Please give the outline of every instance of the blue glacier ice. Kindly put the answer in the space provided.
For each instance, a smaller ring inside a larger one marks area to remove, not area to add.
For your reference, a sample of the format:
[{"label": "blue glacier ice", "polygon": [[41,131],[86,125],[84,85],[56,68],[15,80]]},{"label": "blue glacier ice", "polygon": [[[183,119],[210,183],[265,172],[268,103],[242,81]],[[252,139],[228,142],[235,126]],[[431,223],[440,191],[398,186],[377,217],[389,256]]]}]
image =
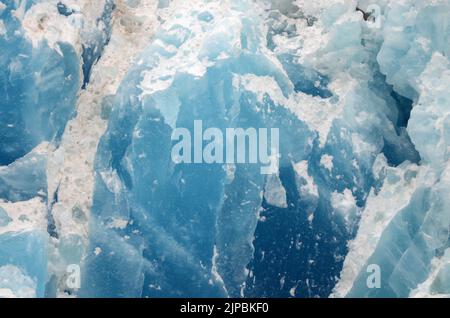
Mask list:
[{"label": "blue glacier ice", "polygon": [[[2,208],[2,223],[0,231],[1,250],[0,255],[0,288],[16,297],[44,297],[47,278],[48,234],[45,227],[34,227],[33,222],[38,222],[32,214],[36,213],[33,208],[28,208],[27,204],[37,203],[42,211],[45,207],[47,188],[46,163],[46,153],[33,149],[46,140],[57,143],[63,133],[66,122],[75,114],[75,105],[79,82],[79,60],[73,47],[67,43],[59,43],[60,52],[55,51],[45,43],[41,43],[36,47],[26,38],[19,19],[16,13],[22,9],[26,11],[33,5],[33,1],[2,1],[0,16],[3,29],[0,35],[0,59],[1,63],[0,80],[1,91],[0,114],[1,121],[0,130],[1,137],[0,148],[0,201],[8,204],[18,202],[17,211],[12,207],[6,209]],[[20,212],[22,205],[26,212],[13,219],[11,214]]]},{"label": "blue glacier ice", "polygon": [[[192,23],[194,28],[206,28],[213,23],[215,28],[210,34],[192,34],[175,20],[169,30],[162,29],[142,55],[143,62],[130,71],[116,96],[107,132],[101,141],[96,162],[97,176],[91,230],[91,247],[100,249],[101,253],[88,258],[86,269],[86,295],[127,296],[214,296],[239,295],[240,287],[246,277],[246,266],[252,255],[252,240],[262,199],[264,179],[258,166],[250,165],[237,166],[230,180],[225,166],[175,165],[171,162],[171,132],[174,127],[192,127],[194,120],[201,119],[205,127],[281,127],[287,141],[281,145],[281,161],[285,165],[305,159],[310,147],[307,142],[313,135],[306,125],[267,96],[259,102],[254,94],[234,85],[240,75],[255,74],[277,78],[281,90],[288,94],[294,89],[289,80],[260,49],[260,40],[255,20],[244,21],[241,33],[230,34],[214,16],[213,21],[206,21],[189,12],[187,23]],[[170,52],[162,45],[171,45],[181,48],[188,43],[190,37],[202,39],[199,55],[215,64],[202,70],[200,75],[175,71],[173,77],[158,73],[158,63],[170,63],[170,59],[178,59],[180,54]],[[144,96],[140,88],[143,71],[149,71],[148,77],[155,77],[156,81],[170,81],[167,88]],[[242,48],[236,54],[229,49],[236,40],[241,41]],[[213,275],[213,265],[220,274],[220,281]],[[125,221],[124,227],[115,227],[118,220]],[[235,8],[236,12],[245,10],[245,6]],[[219,254],[214,260],[214,251]],[[294,142],[295,135],[300,138]]]},{"label": "blue glacier ice", "polygon": [[[25,0],[23,1],[0,1],[0,59],[1,63],[0,80],[0,120],[0,206],[1,210],[0,233],[1,248],[0,257],[0,296],[15,297],[43,297],[47,294],[46,287],[50,276],[48,272],[50,267],[48,260],[53,248],[49,234],[55,237],[53,219],[49,213],[47,204],[51,204],[55,198],[47,196],[47,164],[50,151],[58,147],[68,121],[76,115],[76,106],[79,90],[82,84],[82,71],[83,61],[76,42],[70,42],[56,27],[47,25],[55,22],[54,18],[58,13],[57,3]],[[85,46],[96,45],[95,41],[86,41]],[[60,28],[68,32],[65,25]],[[48,31],[55,34],[42,34]],[[39,26],[35,30],[35,22]]]},{"label": "blue glacier ice", "polygon": [[[447,0],[366,1],[178,0],[79,0],[1,0],[0,11],[0,297],[438,297],[450,295],[450,202],[447,195],[450,188],[450,5]],[[261,174],[262,164],[239,163],[191,164],[174,161],[170,154],[176,142],[170,137],[178,127],[194,132],[194,122],[202,120],[203,128],[279,128],[280,145],[277,169],[270,175]],[[81,288],[67,284],[69,264],[81,267]],[[371,268],[380,268],[379,289],[370,285]]]},{"label": "blue glacier ice", "polygon": [[[277,52],[275,44],[270,51],[265,48],[267,38],[262,34],[260,17],[248,14],[239,24],[230,17],[222,18],[217,7],[210,5],[210,19],[202,19],[194,12],[188,12],[165,22],[135,68],[131,70],[116,96],[107,131],[100,143],[96,161],[96,186],[91,224],[90,250],[102,251],[88,257],[86,268],[86,296],[129,296],[289,296],[293,287],[299,295],[325,297],[331,292],[347,251],[346,243],[354,234],[358,213],[375,181],[371,169],[377,154],[384,152],[394,161],[418,160],[418,156],[406,134],[395,130],[399,112],[387,106],[398,103],[391,95],[393,91],[384,81],[378,70],[370,65],[366,68],[373,76],[355,87],[355,93],[345,106],[343,120],[336,120],[331,127],[324,146],[320,144],[317,134],[295,115],[290,101],[297,92],[326,99],[330,108],[341,101],[327,87],[328,77],[297,61],[294,52]],[[267,190],[265,178],[258,174],[258,167],[236,166],[230,179],[225,170],[230,167],[175,165],[170,161],[171,133],[175,127],[192,128],[193,120],[202,120],[209,127],[281,127],[280,186],[286,190],[287,208],[268,201],[261,195]],[[307,172],[320,189],[314,198],[304,199],[299,196],[293,163],[308,161]],[[333,211],[332,194],[344,193],[348,188],[356,206],[341,212],[350,214],[347,220]],[[359,36],[348,44],[361,59],[370,53],[364,52]],[[351,138],[370,144],[370,148],[357,157]],[[230,1],[235,16],[246,12],[248,3]],[[351,114],[365,111],[375,117],[361,122],[350,120]],[[275,81],[266,88],[251,83],[268,77]],[[333,160],[334,169],[325,168],[321,159],[327,156]],[[288,263],[299,265],[285,268]],[[222,28],[237,23],[234,28]],[[123,226],[116,227],[118,219]],[[208,61],[206,68],[201,61]]]},{"label": "blue glacier ice", "polygon": [[[99,60],[104,50],[110,39],[111,33],[111,24],[112,14],[115,5],[112,0],[104,1],[103,9],[101,15],[95,19],[95,28],[90,32],[81,33],[85,38],[82,47],[83,51],[81,56],[83,60],[82,66],[83,72],[83,88],[86,88],[90,78],[93,65]],[[74,11],[62,3],[58,3],[61,5],[58,8],[60,13],[64,15],[72,15]]]},{"label": "blue glacier ice", "polygon": [[[5,278],[0,273],[0,284],[1,288],[8,288],[14,293],[14,288],[24,288],[20,285],[29,285],[30,290],[27,292],[34,292],[34,297],[44,297],[45,293],[45,287],[47,280],[47,233],[43,232],[24,232],[26,233],[13,234],[15,233],[0,235],[0,272],[4,272]],[[18,285],[7,271],[10,266],[19,269],[19,273],[15,275],[25,276],[22,284]],[[8,286],[8,278],[14,281],[10,282],[11,286]],[[31,295],[25,295],[27,298]]]},{"label": "blue glacier ice", "polygon": [[[449,231],[448,180],[448,128],[450,123],[448,114],[449,98],[448,82],[449,76],[448,52],[450,47],[447,39],[450,31],[448,24],[450,9],[448,2],[443,1],[434,5],[420,4],[418,11],[412,7],[413,2],[409,1],[403,4],[391,3],[386,6],[386,18],[382,34],[384,39],[377,57],[381,72],[385,73],[387,83],[391,84],[397,93],[412,100],[413,105],[406,129],[420,156],[419,166],[405,164],[381,174],[384,183],[379,193],[372,193],[361,222],[359,235],[355,239],[353,252],[348,255],[348,266],[344,266],[343,276],[350,272],[357,273],[351,286],[344,282],[341,286],[348,286],[337,292],[347,291],[349,297],[373,297],[444,296],[450,281],[445,280],[446,257],[449,246],[448,235]],[[379,289],[369,289],[366,283],[368,273],[363,270],[367,264],[378,264],[381,268],[384,279]],[[381,233],[376,234],[364,226],[370,223],[373,228],[381,225]],[[382,201],[395,203],[390,207],[383,203],[376,207]],[[363,244],[369,251],[361,253]],[[407,191],[391,192],[404,187]],[[364,256],[355,262],[355,255]],[[369,249],[367,245],[369,239],[373,240]],[[366,264],[361,268],[362,261]]]},{"label": "blue glacier ice", "polygon": [[[72,46],[65,43],[60,44],[60,54],[43,43],[34,49],[29,40],[25,38],[19,22],[12,13],[16,8],[17,1],[7,1],[1,15],[5,30],[0,38],[1,54],[0,58],[1,68],[0,82],[2,99],[0,107],[0,113],[2,120],[1,131],[0,164],[8,165],[26,154],[43,141],[59,140],[64,130],[65,124],[74,113],[76,97],[79,85],[79,60]],[[31,6],[32,2],[28,1],[25,6]]]},{"label": "blue glacier ice", "polygon": [[46,155],[39,153],[32,152],[17,160],[6,168],[4,167],[0,167],[0,198],[12,202],[24,201],[32,199],[37,195],[39,195],[45,198],[47,191],[46,168]]}]

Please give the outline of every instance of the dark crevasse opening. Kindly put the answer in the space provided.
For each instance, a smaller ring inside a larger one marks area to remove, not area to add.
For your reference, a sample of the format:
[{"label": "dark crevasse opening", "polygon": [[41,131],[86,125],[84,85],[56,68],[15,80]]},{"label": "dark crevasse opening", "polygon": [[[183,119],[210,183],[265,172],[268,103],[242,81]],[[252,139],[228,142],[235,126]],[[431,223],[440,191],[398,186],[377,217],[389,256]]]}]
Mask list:
[{"label": "dark crevasse opening", "polygon": [[86,43],[82,45],[83,75],[83,82],[82,89],[85,89],[88,84],[89,84],[92,68],[97,62],[101,57],[105,48],[108,44],[110,40],[111,36],[112,22],[112,15],[114,10],[116,6],[112,0],[108,0],[105,4],[104,11],[101,17],[97,21],[98,25],[101,21],[106,26],[104,31],[100,31],[96,34]]},{"label": "dark crevasse opening", "polygon": [[412,100],[402,96],[393,90],[392,90],[391,94],[392,98],[396,101],[396,104],[399,114],[398,116],[397,127],[407,127],[410,117],[413,106],[413,102]]},{"label": "dark crevasse opening", "polygon": [[400,144],[394,144],[386,140],[382,151],[386,157],[389,165],[393,166],[397,166],[406,161],[418,164],[421,160],[420,154],[416,149],[409,136],[407,129],[408,124],[413,106],[413,101],[400,95],[393,90],[389,93],[395,103],[392,106],[396,108],[398,112],[397,122],[395,124],[395,128],[401,142]]},{"label": "dark crevasse opening", "polygon": [[[385,140],[385,143],[382,151],[386,158],[389,165],[392,166],[398,166],[404,162],[409,161],[413,163],[419,163],[421,159],[420,155],[414,147],[405,147],[403,144],[400,148],[390,143]],[[403,138],[412,145],[411,140],[404,129],[402,133],[402,138]]]},{"label": "dark crevasse opening", "polygon": [[384,145],[382,152],[385,156],[390,166],[397,166],[406,161],[418,164],[421,159],[419,154],[411,140],[408,133],[407,128],[413,106],[413,101],[401,95],[394,90],[393,86],[387,83],[385,75],[380,72],[378,63],[374,63],[373,67],[374,71],[373,77],[369,84],[370,89],[379,97],[383,99],[387,106],[386,115],[392,123],[394,130],[392,136],[386,135],[384,139]]},{"label": "dark crevasse opening", "polygon": [[407,129],[408,124],[413,106],[413,101],[403,96],[394,90],[394,87],[388,82],[385,74],[381,71],[378,58],[382,44],[372,33],[368,32],[363,34],[361,42],[368,54],[369,61],[368,62],[372,73],[372,77],[368,84],[371,91],[375,93],[377,97],[383,99],[387,107],[384,111],[386,116],[391,122],[395,131],[391,136],[384,136],[384,146],[381,152],[385,155],[387,161],[390,166],[397,166],[406,161],[418,164],[421,158],[410,138]]},{"label": "dark crevasse opening", "polygon": [[50,204],[50,208],[48,209],[47,218],[47,231],[51,237],[58,239],[59,237],[57,230],[57,229],[54,218],[52,213],[53,207],[59,200],[59,185],[58,187],[53,194],[53,196],[52,200]]},{"label": "dark crevasse opening", "polygon": [[60,2],[58,2],[57,5],[57,7],[59,14],[66,16],[66,17],[71,15],[75,12],[72,9],[67,7],[64,3]]}]

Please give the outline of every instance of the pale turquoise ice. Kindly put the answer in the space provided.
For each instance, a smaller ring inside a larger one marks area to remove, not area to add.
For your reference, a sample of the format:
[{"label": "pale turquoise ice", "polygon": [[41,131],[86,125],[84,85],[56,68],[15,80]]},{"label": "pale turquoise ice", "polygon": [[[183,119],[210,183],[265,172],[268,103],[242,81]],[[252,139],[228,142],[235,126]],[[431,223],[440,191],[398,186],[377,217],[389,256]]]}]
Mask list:
[{"label": "pale turquoise ice", "polygon": [[[43,41],[34,47],[13,11],[21,1],[1,0],[0,13],[0,290],[19,297],[46,297],[62,293],[91,297],[241,297],[328,297],[336,286],[348,286],[339,296],[360,297],[406,297],[417,294],[438,295],[450,294],[450,202],[448,192],[450,188],[450,7],[447,1],[380,1],[381,25],[372,29],[355,11],[356,2],[320,2],[297,10],[293,1],[201,1],[202,8],[182,7],[182,1],[158,1],[159,24],[153,38],[141,38],[146,44],[114,95],[106,96],[102,116],[108,126],[98,145],[94,168],[95,180],[92,211],[76,221],[89,223],[88,242],[81,241],[81,232],[59,238],[54,223],[52,204],[58,201],[58,191],[47,194],[47,183],[55,171],[48,171],[48,153],[35,148],[47,144],[49,153],[58,148],[68,121],[75,117],[79,91],[88,87],[91,71],[109,43],[115,1],[108,0],[92,33],[82,33],[80,51],[68,43],[58,42],[59,52]],[[280,165],[276,175],[266,179],[258,165],[201,165],[175,164],[171,159],[171,135],[176,126],[191,129],[195,120],[202,120],[204,127],[280,128]],[[13,228],[13,207],[37,198],[48,208],[45,229],[4,232],[4,228]],[[380,217],[400,199],[407,201],[384,226],[374,222],[379,240],[365,253],[367,234],[360,227],[377,198],[385,198],[377,212]],[[48,266],[82,260],[82,287],[78,292],[56,285],[55,274],[63,281],[64,269]],[[381,289],[368,288],[366,267],[372,263],[381,266]],[[312,34],[318,24],[321,29],[313,46],[321,44],[311,57],[302,39]],[[406,199],[389,192],[402,182],[411,189]],[[332,122],[314,122],[319,103]],[[68,4],[54,2],[63,17],[75,14]],[[341,275],[342,269],[360,262],[351,276]],[[34,5],[43,1],[24,0],[25,13]],[[141,5],[139,0],[130,0],[123,3],[133,9]],[[88,244],[87,255],[83,255],[84,244]],[[350,259],[361,254],[367,258]],[[368,1],[358,1],[363,8]]]}]

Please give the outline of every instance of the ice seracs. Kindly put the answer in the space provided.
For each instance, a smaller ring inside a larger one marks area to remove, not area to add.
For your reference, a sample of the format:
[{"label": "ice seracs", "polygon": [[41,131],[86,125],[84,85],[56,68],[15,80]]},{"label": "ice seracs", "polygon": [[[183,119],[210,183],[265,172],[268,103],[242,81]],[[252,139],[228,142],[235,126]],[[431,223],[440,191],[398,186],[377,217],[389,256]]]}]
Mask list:
[{"label": "ice seracs", "polygon": [[[60,0],[2,0],[0,10],[0,296],[5,297],[168,297],[367,297],[449,296],[449,127],[449,1],[380,1],[376,24],[366,20],[357,8],[368,11],[369,1],[252,1]],[[205,129],[280,128],[280,147],[274,174],[261,175],[261,163],[188,164],[171,160],[172,132],[178,128],[193,130],[196,120],[202,120]],[[82,269],[80,290],[66,286],[67,267],[74,265]],[[381,288],[367,286],[367,268],[381,267]]]}]

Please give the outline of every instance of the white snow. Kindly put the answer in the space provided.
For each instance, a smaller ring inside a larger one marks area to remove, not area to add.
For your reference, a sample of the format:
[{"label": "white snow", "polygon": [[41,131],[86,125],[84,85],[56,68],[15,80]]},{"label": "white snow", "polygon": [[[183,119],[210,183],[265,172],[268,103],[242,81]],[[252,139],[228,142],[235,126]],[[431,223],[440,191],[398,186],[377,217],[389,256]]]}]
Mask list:
[{"label": "white snow", "polygon": [[266,181],[265,188],[264,197],[267,203],[273,206],[281,208],[287,208],[287,204],[286,191],[283,186],[279,177],[279,174],[272,174],[267,176]]},{"label": "white snow", "polygon": [[333,156],[326,154],[325,154],[321,157],[320,164],[331,173],[334,166],[333,161]]},{"label": "white snow", "polygon": [[297,163],[293,164],[294,169],[297,175],[298,176],[302,178],[306,181],[306,184],[302,185],[299,190],[301,195],[309,194],[318,197],[319,193],[318,192],[318,188],[314,181],[313,177],[310,176],[308,172],[308,161],[304,160]]},{"label": "white snow", "polygon": [[336,212],[343,217],[348,228],[350,229],[356,219],[358,211],[357,204],[356,206],[356,201],[351,190],[350,189],[346,189],[341,193],[334,191],[331,196],[331,203],[334,210]]},{"label": "white snow", "polygon": [[254,93],[257,97],[259,102],[263,102],[266,93],[276,104],[287,108],[301,120],[305,122],[310,128],[318,133],[321,145],[325,144],[333,121],[340,116],[343,109],[343,103],[332,104],[329,99],[324,99],[317,96],[312,96],[301,92],[293,93],[289,96],[285,97],[278,84],[273,77],[265,76],[258,76],[254,74],[247,74],[243,75],[235,75],[233,81],[235,87],[241,86],[246,90]]},{"label": "white snow", "polygon": [[107,226],[108,228],[117,229],[125,229],[130,221],[122,219],[117,218],[113,218],[111,222],[109,222]]},{"label": "white snow", "polygon": [[4,209],[8,215],[13,220],[6,225],[7,226],[0,227],[0,235],[5,233],[14,232],[19,232],[39,230],[43,231],[47,231],[47,207],[42,198],[37,197],[27,201],[13,203],[0,200],[0,207]]},{"label": "white snow", "polygon": [[228,292],[226,290],[225,284],[221,275],[220,275],[217,263],[219,257],[219,253],[216,245],[214,245],[212,261],[211,274],[213,279],[221,285],[224,289],[226,294],[228,294]]},{"label": "white snow", "polygon": [[70,44],[80,52],[81,52],[81,43],[78,29],[65,17],[59,14],[55,3],[45,2],[44,2],[33,5],[26,13],[22,22],[22,26],[25,31],[25,34],[32,43],[34,47],[38,47],[41,42],[45,40],[51,48],[59,51],[58,42],[65,42]]}]

